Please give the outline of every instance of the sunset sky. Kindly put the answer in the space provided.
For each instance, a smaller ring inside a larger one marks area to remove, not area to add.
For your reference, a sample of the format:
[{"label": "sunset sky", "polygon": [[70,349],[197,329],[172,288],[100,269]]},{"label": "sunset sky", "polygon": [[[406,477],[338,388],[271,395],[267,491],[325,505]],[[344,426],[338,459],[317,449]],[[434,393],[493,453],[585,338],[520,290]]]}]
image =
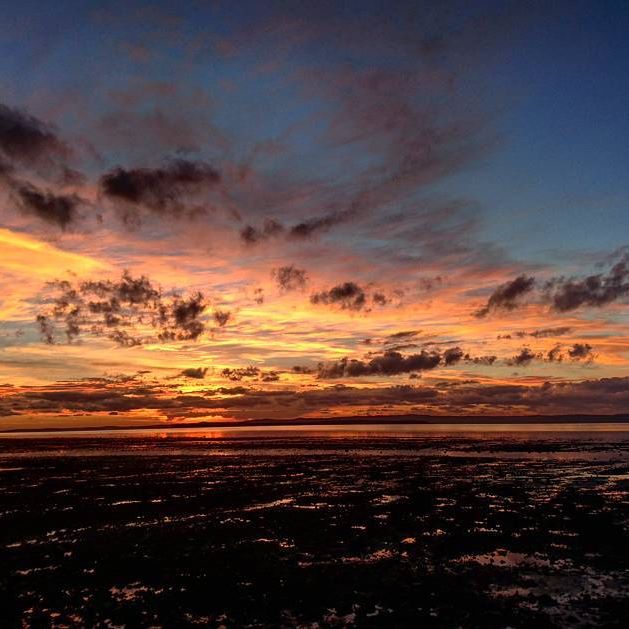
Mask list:
[{"label": "sunset sky", "polygon": [[3,6],[0,37],[0,429],[20,427],[126,425],[172,421],[348,416],[370,414],[503,415],[629,412],[629,5],[625,2],[230,2],[193,0],[189,2],[24,2]]}]

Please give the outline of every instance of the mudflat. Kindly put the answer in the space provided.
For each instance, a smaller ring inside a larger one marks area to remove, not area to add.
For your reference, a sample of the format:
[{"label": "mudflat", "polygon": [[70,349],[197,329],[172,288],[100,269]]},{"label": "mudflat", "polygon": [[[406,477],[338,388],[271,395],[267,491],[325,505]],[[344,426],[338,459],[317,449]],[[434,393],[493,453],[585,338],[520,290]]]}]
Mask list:
[{"label": "mudflat", "polygon": [[305,435],[230,438],[135,437],[20,439],[0,439],[0,615],[3,627],[184,627],[188,626],[275,627],[625,627],[629,612],[629,446],[627,434],[582,435],[409,436]]}]

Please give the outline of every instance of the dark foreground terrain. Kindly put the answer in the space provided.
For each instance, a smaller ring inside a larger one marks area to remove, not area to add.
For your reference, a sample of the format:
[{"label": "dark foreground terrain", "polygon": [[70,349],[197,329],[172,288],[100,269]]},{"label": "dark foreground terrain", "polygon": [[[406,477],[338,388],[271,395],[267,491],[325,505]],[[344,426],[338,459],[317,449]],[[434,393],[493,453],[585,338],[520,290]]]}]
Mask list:
[{"label": "dark foreground terrain", "polygon": [[626,627],[629,616],[629,441],[612,434],[592,440],[585,437],[475,439],[470,437],[354,438],[305,436],[223,440],[81,438],[0,440],[0,627],[184,627],[188,626],[313,627]]}]

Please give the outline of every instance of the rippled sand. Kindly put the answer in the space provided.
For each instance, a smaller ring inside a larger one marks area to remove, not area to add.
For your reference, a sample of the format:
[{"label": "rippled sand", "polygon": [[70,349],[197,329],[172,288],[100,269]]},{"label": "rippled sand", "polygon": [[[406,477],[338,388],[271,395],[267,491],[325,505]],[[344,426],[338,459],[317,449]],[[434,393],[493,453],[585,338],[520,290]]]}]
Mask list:
[{"label": "rippled sand", "polygon": [[504,435],[489,439],[463,435],[390,437],[308,436],[226,439],[32,439],[0,441],[0,626],[109,627],[251,626],[516,627],[625,627],[629,609],[629,441],[619,434],[545,437]]}]

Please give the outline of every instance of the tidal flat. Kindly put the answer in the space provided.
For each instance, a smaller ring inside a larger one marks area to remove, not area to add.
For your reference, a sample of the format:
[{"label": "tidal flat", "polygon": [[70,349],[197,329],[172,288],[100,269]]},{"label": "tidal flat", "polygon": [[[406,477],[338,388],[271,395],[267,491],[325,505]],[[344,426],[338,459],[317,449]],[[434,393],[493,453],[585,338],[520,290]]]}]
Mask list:
[{"label": "tidal flat", "polygon": [[581,434],[427,435],[355,435],[339,433],[201,438],[197,436],[13,438],[0,440],[0,626],[5,627],[470,627],[484,628],[625,627],[629,612],[629,444],[628,433]]}]

